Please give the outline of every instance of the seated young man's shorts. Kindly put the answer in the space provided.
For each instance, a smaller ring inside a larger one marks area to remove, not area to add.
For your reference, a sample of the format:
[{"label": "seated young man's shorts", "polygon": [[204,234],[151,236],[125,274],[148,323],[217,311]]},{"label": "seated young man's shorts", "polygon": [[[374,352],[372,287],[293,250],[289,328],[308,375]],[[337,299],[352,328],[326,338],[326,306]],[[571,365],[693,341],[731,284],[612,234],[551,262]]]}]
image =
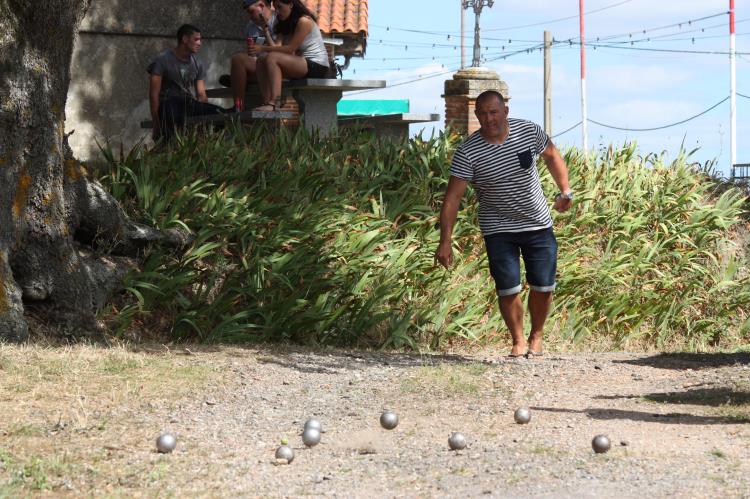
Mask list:
[{"label": "seated young man's shorts", "polygon": [[522,289],[519,256],[523,256],[526,272],[526,279],[531,289],[540,292],[551,292],[555,290],[555,284],[557,257],[557,243],[552,228],[523,232],[508,232],[492,234],[484,237],[486,246],[491,275],[494,279],[498,296],[507,296],[519,293]]}]

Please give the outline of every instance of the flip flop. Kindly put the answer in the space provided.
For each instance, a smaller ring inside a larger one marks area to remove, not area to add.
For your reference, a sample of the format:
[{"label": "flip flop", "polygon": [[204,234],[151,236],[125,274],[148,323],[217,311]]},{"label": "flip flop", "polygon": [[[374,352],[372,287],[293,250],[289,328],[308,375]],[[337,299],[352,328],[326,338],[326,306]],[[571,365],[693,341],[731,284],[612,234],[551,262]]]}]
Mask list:
[{"label": "flip flop", "polygon": [[518,358],[525,357],[528,355],[526,354],[509,354],[505,357],[510,358]]},{"label": "flip flop", "polygon": [[527,358],[538,357],[542,357],[544,354],[544,352],[542,351],[537,352],[530,350],[525,354],[526,359]]}]

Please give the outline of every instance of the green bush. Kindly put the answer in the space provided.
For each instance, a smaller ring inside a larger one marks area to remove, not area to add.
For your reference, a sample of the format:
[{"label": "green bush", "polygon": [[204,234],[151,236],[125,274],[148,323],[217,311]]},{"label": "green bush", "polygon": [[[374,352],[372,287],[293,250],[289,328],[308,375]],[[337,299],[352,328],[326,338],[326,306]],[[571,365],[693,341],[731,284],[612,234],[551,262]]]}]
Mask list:
[{"label": "green bush", "polygon": [[[161,152],[135,151],[117,162],[109,153],[110,170],[102,180],[135,219],[163,228],[185,226],[196,234],[196,241],[185,253],[150,247],[145,256],[141,272],[128,275],[127,288],[135,299],[119,313],[121,329],[129,328],[134,320],[148,328],[167,329],[173,337],[212,341],[287,341],[316,344],[438,348],[451,338],[479,339],[503,330],[477,224],[474,197],[469,191],[455,230],[456,265],[448,272],[434,266],[433,255],[439,237],[438,214],[457,137],[446,134],[426,140],[393,141],[354,131],[324,140],[309,136],[303,130],[233,129],[209,138],[183,137],[175,148]],[[575,212],[555,218],[560,244],[559,286],[550,326],[566,341],[579,341],[590,335],[605,335],[621,343],[637,337],[657,345],[677,341],[695,348],[729,335],[749,297],[744,262],[728,256],[729,234],[738,221],[742,197],[732,189],[713,201],[708,183],[682,159],[665,166],[657,156],[639,160],[632,147],[606,151],[588,166],[572,151],[567,156],[576,197]],[[544,180],[548,194],[556,191],[547,174]]]}]

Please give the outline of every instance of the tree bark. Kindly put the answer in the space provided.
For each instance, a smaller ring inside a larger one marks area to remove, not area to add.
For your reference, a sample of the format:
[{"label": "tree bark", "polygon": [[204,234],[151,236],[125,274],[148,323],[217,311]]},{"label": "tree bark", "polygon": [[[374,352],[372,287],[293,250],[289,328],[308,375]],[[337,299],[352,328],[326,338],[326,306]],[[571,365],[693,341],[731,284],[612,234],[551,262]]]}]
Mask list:
[{"label": "tree bark", "polygon": [[[70,79],[70,66],[73,48],[79,27],[91,0],[0,0],[0,340],[23,341],[28,335],[28,327],[24,317],[24,302],[40,303],[58,320],[63,319],[75,326],[95,327],[95,314],[118,284],[129,265],[121,260],[95,256],[80,243],[104,239],[117,244],[122,249],[131,249],[141,243],[164,240],[158,231],[130,223],[116,201],[95,182],[89,180],[82,165],[73,158],[67,145],[64,127],[64,111]],[[172,234],[171,242],[178,244],[186,241],[178,234]]]}]

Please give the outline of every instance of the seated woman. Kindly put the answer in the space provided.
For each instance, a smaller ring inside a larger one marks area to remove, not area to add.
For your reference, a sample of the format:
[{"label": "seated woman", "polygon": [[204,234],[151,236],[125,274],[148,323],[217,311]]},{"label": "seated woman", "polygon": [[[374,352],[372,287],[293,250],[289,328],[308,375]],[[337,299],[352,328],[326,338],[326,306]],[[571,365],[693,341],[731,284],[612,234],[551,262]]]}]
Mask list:
[{"label": "seated woman", "polygon": [[264,105],[254,109],[256,111],[274,111],[280,107],[282,79],[321,78],[326,76],[329,69],[328,56],[315,15],[299,0],[273,0],[277,20],[275,28],[276,41],[266,45],[256,45],[250,49],[250,53],[256,56],[263,52],[267,53],[266,57],[258,58],[256,73]]}]

